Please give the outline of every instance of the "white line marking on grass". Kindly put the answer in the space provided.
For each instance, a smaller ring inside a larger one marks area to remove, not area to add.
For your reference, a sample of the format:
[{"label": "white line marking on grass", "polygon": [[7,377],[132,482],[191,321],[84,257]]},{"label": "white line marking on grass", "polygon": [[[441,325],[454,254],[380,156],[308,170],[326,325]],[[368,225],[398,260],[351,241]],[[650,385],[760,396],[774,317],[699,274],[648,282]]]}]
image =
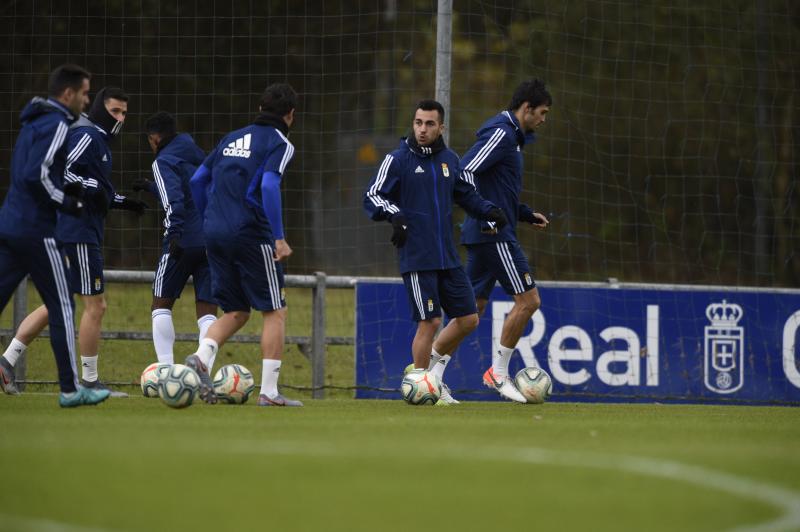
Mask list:
[{"label": "white line marking on grass", "polygon": [[[481,452],[455,447],[444,449],[443,457],[475,460],[520,462],[555,466],[622,471],[652,477],[687,483],[752,500],[756,500],[781,510],[782,514],[777,519],[758,524],[739,526],[728,532],[768,532],[791,531],[800,529],[800,493],[774,485],[702,467],[653,458],[577,451],[562,451],[539,448],[507,448],[485,449]],[[225,451],[247,454],[265,454],[365,457],[365,451],[362,447],[358,451],[347,449],[343,450],[304,442],[275,442],[271,443],[238,441]],[[385,455],[385,448],[380,455]]]},{"label": "white line marking on grass", "polygon": [[16,532],[25,532],[29,531],[34,532],[112,532],[112,529],[91,527],[38,518],[30,517],[15,516],[6,514],[0,514],[0,530],[12,530]]}]

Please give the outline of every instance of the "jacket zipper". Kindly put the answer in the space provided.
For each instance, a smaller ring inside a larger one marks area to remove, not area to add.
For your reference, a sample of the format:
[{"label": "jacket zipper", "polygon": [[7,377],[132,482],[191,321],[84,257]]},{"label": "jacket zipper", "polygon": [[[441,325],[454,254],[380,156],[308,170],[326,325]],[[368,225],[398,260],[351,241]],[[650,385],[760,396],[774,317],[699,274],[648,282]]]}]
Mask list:
[{"label": "jacket zipper", "polygon": [[442,238],[441,215],[438,199],[437,175],[435,166],[432,157],[430,163],[433,175],[434,199],[436,207],[437,225],[438,233],[437,231],[440,256],[440,263],[441,269],[444,269],[444,258]]}]

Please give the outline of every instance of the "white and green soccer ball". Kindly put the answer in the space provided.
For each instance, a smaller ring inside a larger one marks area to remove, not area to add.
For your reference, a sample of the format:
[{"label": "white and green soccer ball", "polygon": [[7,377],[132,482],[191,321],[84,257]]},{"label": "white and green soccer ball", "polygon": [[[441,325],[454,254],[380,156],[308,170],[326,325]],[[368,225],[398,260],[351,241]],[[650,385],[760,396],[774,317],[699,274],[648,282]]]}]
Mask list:
[{"label": "white and green soccer ball", "polygon": [[545,402],[550,396],[552,389],[552,382],[550,377],[545,371],[540,368],[529,367],[521,370],[517,373],[514,379],[516,386],[529,403],[540,404]]},{"label": "white and green soccer ball", "polygon": [[222,367],[215,373],[213,384],[214,390],[219,400],[231,404],[241,404],[245,403],[253,392],[255,385],[254,379],[252,374],[248,369],[241,365],[237,364],[230,364]]},{"label": "white and green soccer ball", "polygon": [[433,405],[438,401],[441,394],[442,385],[440,379],[435,375],[424,369],[413,369],[404,375],[401,385],[401,392],[404,400],[408,403],[414,405],[424,405],[428,404]]},{"label": "white and green soccer ball", "polygon": [[158,397],[158,382],[160,375],[164,374],[170,366],[169,364],[155,362],[147,366],[141,374],[140,381],[142,392],[145,397],[152,398]]},{"label": "white and green soccer ball", "polygon": [[162,401],[168,406],[174,408],[184,408],[190,406],[199,392],[200,384],[200,378],[194,370],[182,364],[175,364],[170,366],[158,380],[158,394]]}]

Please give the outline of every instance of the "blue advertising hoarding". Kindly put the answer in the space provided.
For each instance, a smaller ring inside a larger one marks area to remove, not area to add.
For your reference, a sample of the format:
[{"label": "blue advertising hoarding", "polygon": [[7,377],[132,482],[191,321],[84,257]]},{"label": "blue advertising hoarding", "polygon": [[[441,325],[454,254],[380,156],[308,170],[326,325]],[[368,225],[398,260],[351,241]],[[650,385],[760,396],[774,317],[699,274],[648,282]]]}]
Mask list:
[{"label": "blue advertising hoarding", "polygon": [[[536,312],[519,342],[509,370],[513,373],[526,366],[541,366],[553,379],[553,400],[582,401],[680,401],[685,402],[800,405],[800,291],[679,286],[540,283],[542,308]],[[417,325],[411,321],[407,293],[401,282],[366,282],[356,285],[356,381],[358,398],[397,398],[404,367],[411,362],[411,344]],[[477,330],[464,341],[445,372],[445,380],[459,400],[498,400],[498,395],[482,386],[482,374],[491,364],[492,347],[498,344],[504,318],[514,302],[497,286]]]}]

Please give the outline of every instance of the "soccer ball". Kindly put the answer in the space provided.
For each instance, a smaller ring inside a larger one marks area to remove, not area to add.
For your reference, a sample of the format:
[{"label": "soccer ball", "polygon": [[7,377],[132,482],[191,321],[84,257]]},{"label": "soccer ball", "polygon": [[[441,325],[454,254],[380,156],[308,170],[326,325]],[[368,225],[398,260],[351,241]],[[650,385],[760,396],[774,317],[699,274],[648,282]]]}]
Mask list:
[{"label": "soccer ball", "polygon": [[550,396],[552,389],[552,382],[550,377],[545,371],[540,368],[529,367],[519,371],[514,378],[516,386],[529,403],[539,404],[545,402]]},{"label": "soccer ball", "polygon": [[162,401],[168,406],[174,408],[182,408],[190,406],[199,392],[200,382],[200,378],[194,370],[182,364],[174,364],[158,379],[158,394]]},{"label": "soccer ball", "polygon": [[158,383],[159,377],[165,373],[170,366],[169,364],[155,363],[149,364],[141,374],[140,381],[141,388],[144,396],[150,398],[158,397]]},{"label": "soccer ball", "polygon": [[441,382],[438,377],[424,369],[414,369],[405,374],[401,384],[401,392],[404,400],[408,403],[414,405],[435,404],[438,400],[441,394]]},{"label": "soccer ball", "polygon": [[215,373],[213,384],[214,390],[219,400],[223,401],[230,404],[243,404],[248,400],[254,389],[255,385],[253,375],[248,369],[241,365],[237,364],[230,364],[222,367]]}]

